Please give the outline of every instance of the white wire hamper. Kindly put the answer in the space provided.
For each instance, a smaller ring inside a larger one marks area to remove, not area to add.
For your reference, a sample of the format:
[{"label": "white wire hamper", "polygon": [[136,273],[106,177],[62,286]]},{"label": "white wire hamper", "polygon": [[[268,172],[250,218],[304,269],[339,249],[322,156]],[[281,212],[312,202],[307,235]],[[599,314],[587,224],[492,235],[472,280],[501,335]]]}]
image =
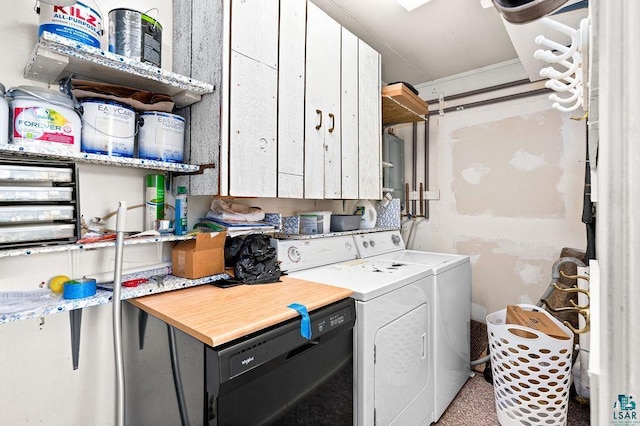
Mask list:
[{"label": "white wire hamper", "polygon": [[[547,316],[567,335],[567,339],[557,339],[530,328],[514,324],[506,324],[506,309],[489,314],[486,318],[488,330],[495,399],[498,420],[502,426],[538,426],[565,425],[567,421],[567,412],[571,379],[573,332],[539,306],[524,304],[518,304],[524,310],[543,312]],[[516,330],[524,331],[528,337],[522,337],[511,332]]]}]

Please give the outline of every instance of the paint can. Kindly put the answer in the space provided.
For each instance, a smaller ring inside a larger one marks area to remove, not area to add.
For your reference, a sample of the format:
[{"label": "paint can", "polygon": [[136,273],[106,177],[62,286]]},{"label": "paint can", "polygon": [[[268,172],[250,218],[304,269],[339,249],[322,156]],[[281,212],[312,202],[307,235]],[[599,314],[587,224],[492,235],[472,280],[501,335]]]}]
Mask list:
[{"label": "paint can", "polygon": [[9,143],[57,150],[62,151],[80,152],[81,144],[81,118],[74,109],[76,103],[68,96],[59,92],[32,86],[19,86],[10,89],[7,93],[9,99],[10,113],[11,137]]},{"label": "paint can", "polygon": [[60,6],[41,3],[39,7],[39,38],[44,31],[73,40],[80,43],[100,49],[102,48],[101,41],[101,37],[103,33],[102,19],[100,14],[94,9],[81,2],[77,2],[73,5],[69,6]]},{"label": "paint can", "polygon": [[9,138],[9,110],[8,103],[5,97],[5,87],[0,82],[0,145],[7,145]]},{"label": "paint can", "polygon": [[165,176],[161,174],[148,174],[146,178],[145,209],[145,230],[155,230],[157,221],[160,220],[164,220],[165,183]]},{"label": "paint can", "polygon": [[185,119],[179,115],[162,112],[142,112],[140,115],[140,125],[138,137],[138,156],[141,158],[179,163],[183,162],[184,144]]},{"label": "paint can", "polygon": [[122,103],[110,100],[91,98],[81,100],[83,111],[82,141],[81,146],[83,152],[104,154],[113,156],[128,157],[134,157],[134,139],[136,131],[136,121],[134,108]]},{"label": "paint can", "polygon": [[123,8],[114,9],[109,12],[109,51],[120,55],[154,65],[160,68],[161,62],[162,27],[157,20],[144,13],[135,10]]}]

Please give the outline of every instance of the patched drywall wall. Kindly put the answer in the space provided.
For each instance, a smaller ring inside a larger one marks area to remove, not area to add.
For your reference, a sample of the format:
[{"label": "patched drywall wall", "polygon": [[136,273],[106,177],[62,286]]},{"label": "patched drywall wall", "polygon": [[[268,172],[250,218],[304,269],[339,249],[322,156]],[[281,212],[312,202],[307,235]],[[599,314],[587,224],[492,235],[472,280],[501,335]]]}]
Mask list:
[{"label": "patched drywall wall", "polygon": [[[581,221],[583,194],[585,143],[585,122],[571,119],[571,114],[554,111],[545,95],[471,109],[431,116],[429,130],[429,190],[440,190],[440,198],[429,202],[429,219],[404,220],[403,234],[407,240],[411,226],[415,227],[409,246],[413,249],[469,255],[472,263],[472,319],[484,322],[487,314],[500,309],[511,303],[536,303],[550,283],[552,263],[559,257],[563,246],[584,250],[586,243],[584,226]],[[401,126],[395,130],[405,141],[406,181],[412,184],[412,126]],[[417,183],[425,181],[424,152],[424,125],[417,128]]]},{"label": "patched drywall wall", "polygon": [[467,126],[451,132],[453,165],[452,190],[456,195],[456,209],[460,215],[475,215],[487,213],[505,217],[561,217],[566,211],[564,200],[556,188],[562,176],[562,170],[559,163],[563,151],[561,131],[562,123],[558,113],[547,111],[535,115],[511,117],[485,124]]}]

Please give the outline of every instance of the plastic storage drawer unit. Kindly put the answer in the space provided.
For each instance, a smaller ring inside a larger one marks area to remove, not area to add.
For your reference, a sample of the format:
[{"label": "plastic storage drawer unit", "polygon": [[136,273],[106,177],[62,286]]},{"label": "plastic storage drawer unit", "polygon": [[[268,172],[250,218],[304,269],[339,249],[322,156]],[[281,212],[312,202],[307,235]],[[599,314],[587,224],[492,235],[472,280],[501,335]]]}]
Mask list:
[{"label": "plastic storage drawer unit", "polygon": [[74,220],[74,207],[69,205],[37,206],[28,206],[20,205],[18,206],[0,206],[0,224],[20,222],[37,222],[61,220]]},{"label": "plastic storage drawer unit", "polygon": [[0,243],[19,243],[44,240],[61,240],[74,238],[75,226],[72,224],[48,224],[46,225],[34,225],[24,226],[0,227]]},{"label": "plastic storage drawer unit", "polygon": [[69,168],[51,167],[23,166],[18,165],[0,164],[0,180],[13,181],[49,182],[64,183],[72,182],[73,176],[73,170]]},{"label": "plastic storage drawer unit", "polygon": [[37,201],[71,201],[72,198],[73,188],[67,187],[48,187],[26,186],[9,186],[5,187],[0,187],[0,201],[9,201],[13,202],[18,201],[22,202]]}]

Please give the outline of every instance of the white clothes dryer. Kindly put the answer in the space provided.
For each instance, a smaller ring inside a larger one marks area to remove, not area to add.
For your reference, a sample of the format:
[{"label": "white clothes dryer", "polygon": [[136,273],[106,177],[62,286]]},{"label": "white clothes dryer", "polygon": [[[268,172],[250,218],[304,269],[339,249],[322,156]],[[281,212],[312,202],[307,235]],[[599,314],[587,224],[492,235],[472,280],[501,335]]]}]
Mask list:
[{"label": "white clothes dryer", "polygon": [[308,256],[313,256],[311,247],[317,242],[326,251],[327,244],[335,244],[337,250],[348,247],[349,257],[354,254],[353,238],[340,236],[306,240],[281,240],[276,243],[282,270],[289,270],[292,277],[351,289],[356,303],[356,325],[354,329],[354,424],[362,426],[376,425],[413,425],[430,424],[434,414],[434,390],[433,351],[431,335],[433,328],[433,276],[431,271],[422,265],[375,259],[353,259],[297,271],[295,265],[313,263],[302,260]]},{"label": "white clothes dryer", "polygon": [[434,349],[433,367],[434,371],[434,422],[438,421],[446,409],[469,378],[470,366],[470,322],[471,300],[471,268],[468,256],[407,250],[399,231],[388,231],[376,233],[353,235],[359,257],[410,264],[422,265],[433,273],[434,304],[432,337]]}]

